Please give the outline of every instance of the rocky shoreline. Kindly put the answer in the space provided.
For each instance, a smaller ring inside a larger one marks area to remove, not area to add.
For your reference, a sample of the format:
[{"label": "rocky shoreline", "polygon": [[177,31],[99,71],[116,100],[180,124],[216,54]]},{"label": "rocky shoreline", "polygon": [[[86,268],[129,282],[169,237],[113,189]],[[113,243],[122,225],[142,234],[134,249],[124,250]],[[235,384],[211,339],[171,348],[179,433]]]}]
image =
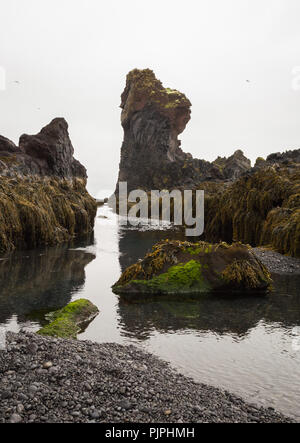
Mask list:
[{"label": "rocky shoreline", "polygon": [[262,247],[252,248],[255,254],[262,262],[268,269],[271,273],[278,274],[300,274],[300,259],[298,258],[283,255],[270,249],[266,249]]},{"label": "rocky shoreline", "polygon": [[293,421],[270,408],[266,409],[247,403],[238,397],[220,389],[197,383],[171,369],[168,364],[155,357],[132,346],[123,346],[116,344],[104,344],[42,337],[36,334],[22,332],[18,334],[8,332],[6,350],[0,352],[0,391],[1,395],[0,410],[0,423],[59,422],[87,422],[122,423],[126,422],[151,423],[253,422],[264,423],[277,423]]}]

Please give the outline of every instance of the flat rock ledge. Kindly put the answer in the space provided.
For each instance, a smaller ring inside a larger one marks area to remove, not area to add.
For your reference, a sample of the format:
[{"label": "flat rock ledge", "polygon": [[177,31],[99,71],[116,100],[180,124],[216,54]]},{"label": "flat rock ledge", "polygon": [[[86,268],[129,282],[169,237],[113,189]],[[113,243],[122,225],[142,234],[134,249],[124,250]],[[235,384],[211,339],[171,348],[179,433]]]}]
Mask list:
[{"label": "flat rock ledge", "polygon": [[216,388],[197,383],[171,369],[167,363],[132,346],[123,346],[116,344],[99,344],[88,342],[43,337],[32,333],[22,332],[18,334],[8,332],[6,350],[0,352],[0,423],[43,422],[93,422],[116,423],[127,422],[148,423],[245,422],[292,422],[292,420],[276,412],[272,408],[266,409],[249,404],[234,395]]}]

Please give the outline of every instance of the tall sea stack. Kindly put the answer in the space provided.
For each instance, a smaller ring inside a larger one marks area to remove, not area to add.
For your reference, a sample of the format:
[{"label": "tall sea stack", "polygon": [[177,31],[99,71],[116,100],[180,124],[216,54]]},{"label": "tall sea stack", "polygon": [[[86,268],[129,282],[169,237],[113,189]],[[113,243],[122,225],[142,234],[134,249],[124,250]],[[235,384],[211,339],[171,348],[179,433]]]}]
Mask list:
[{"label": "tall sea stack", "polygon": [[121,151],[121,158],[118,182],[127,182],[129,191],[133,189],[142,189],[146,190],[196,187],[199,182],[212,179],[221,180],[235,178],[252,167],[250,161],[244,157],[242,151],[238,150],[230,159],[220,158],[214,163],[202,160],[193,159],[192,155],[184,152],[181,148],[181,143],[178,137],[184,130],[191,117],[191,101],[182,93],[173,89],[165,88],[150,69],[139,70],[135,69],[127,75],[126,86],[121,98],[121,106],[122,110],[121,121],[124,131],[124,139]]}]

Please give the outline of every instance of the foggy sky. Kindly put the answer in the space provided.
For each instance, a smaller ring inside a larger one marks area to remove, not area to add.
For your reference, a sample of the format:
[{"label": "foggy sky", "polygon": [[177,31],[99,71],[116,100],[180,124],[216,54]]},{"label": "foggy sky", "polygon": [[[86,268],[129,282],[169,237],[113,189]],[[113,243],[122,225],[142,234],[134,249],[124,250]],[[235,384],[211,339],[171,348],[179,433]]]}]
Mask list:
[{"label": "foggy sky", "polygon": [[192,103],[192,119],[181,137],[183,150],[198,158],[213,160],[218,156],[228,156],[240,147],[252,161],[273,152],[300,147],[300,79],[291,71],[300,66],[300,0],[108,0],[0,0],[1,25],[0,30],[0,65],[6,72],[6,89],[0,92],[0,133],[16,142],[22,133],[36,133],[55,117],[65,117],[69,124],[70,135],[75,149],[75,156],[87,167],[89,176],[88,189],[96,196],[100,189],[113,189],[117,178],[123,132],[120,123],[120,96],[124,88],[126,75],[133,68],[152,68],[164,85],[184,92]]}]

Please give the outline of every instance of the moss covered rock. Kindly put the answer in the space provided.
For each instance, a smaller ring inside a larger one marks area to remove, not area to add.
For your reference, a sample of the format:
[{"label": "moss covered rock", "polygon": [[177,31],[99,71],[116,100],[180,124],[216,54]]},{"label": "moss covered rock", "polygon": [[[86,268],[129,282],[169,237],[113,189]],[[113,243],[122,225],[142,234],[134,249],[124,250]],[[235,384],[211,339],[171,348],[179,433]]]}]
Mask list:
[{"label": "moss covered rock", "polygon": [[266,293],[270,289],[272,280],[267,269],[256,257],[248,246],[238,243],[230,245],[225,243],[211,244],[204,242],[195,243],[165,240],[155,245],[152,251],[146,255],[144,259],[126,269],[119,280],[113,287],[113,291],[117,294],[143,293],[150,294],[197,294],[215,292],[227,292]]},{"label": "moss covered rock", "polygon": [[72,338],[76,339],[77,335],[83,328],[83,327],[89,323],[99,314],[99,309],[88,300],[84,299],[80,299],[67,305],[67,306],[57,311],[48,314],[47,319],[51,322],[38,331],[38,334],[48,336],[64,338]]}]

